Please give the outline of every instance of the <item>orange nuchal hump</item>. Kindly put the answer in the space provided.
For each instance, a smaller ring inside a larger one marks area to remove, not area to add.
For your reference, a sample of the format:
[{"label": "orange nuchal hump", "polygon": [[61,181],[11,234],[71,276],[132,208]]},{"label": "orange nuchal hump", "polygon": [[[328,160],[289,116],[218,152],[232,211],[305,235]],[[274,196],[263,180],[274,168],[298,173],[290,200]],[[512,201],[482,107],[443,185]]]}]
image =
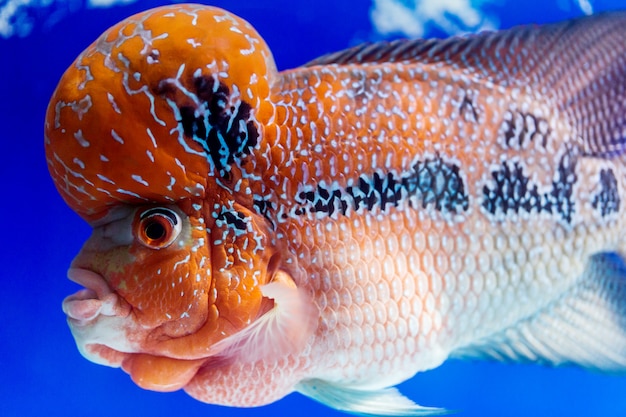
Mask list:
[{"label": "orange nuchal hump", "polygon": [[[60,193],[70,207],[87,220],[94,220],[103,216],[111,205],[152,202],[174,202],[188,197],[202,198],[213,185],[209,177],[217,175],[207,144],[207,133],[211,128],[206,103],[201,100],[199,89],[212,90],[218,88],[228,93],[233,105],[245,101],[250,108],[250,123],[265,123],[270,116],[268,77],[276,73],[272,57],[264,42],[248,23],[220,9],[198,5],[176,5],[154,9],[135,15],[112,27],[82,53],[63,76],[49,103],[45,124],[46,154],[51,175]],[[182,116],[186,116],[194,125],[182,123]]]}]

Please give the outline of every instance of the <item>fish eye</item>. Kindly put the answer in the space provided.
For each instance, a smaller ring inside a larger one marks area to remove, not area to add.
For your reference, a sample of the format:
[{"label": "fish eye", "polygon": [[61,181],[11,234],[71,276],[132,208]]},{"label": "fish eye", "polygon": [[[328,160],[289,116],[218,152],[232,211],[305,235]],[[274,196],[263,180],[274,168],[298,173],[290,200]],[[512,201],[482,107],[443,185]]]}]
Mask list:
[{"label": "fish eye", "polygon": [[143,211],[139,215],[134,228],[134,233],[140,243],[149,248],[154,249],[161,249],[171,245],[181,232],[181,220],[178,214],[174,211],[170,209],[162,207],[156,207]]}]

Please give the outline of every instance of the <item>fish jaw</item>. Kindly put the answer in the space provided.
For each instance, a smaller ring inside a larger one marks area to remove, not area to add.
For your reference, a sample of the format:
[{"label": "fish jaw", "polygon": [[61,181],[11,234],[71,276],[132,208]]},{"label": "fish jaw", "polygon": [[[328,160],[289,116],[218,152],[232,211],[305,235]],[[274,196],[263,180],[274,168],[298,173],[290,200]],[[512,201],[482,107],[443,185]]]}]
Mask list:
[{"label": "fish jaw", "polygon": [[115,367],[119,367],[127,354],[134,352],[138,349],[127,335],[132,334],[136,335],[137,326],[128,327],[132,319],[128,303],[112,291],[103,277],[95,272],[81,268],[70,268],[67,278],[86,288],[80,290],[64,299],[62,309],[67,316],[68,324],[80,352],[84,357],[93,362],[104,365]]},{"label": "fish jaw", "polygon": [[[205,360],[207,347],[191,351],[188,346],[202,346],[190,339],[206,336],[202,332],[195,334],[196,330],[215,327],[215,323],[206,326],[207,310],[205,292],[198,289],[195,299],[187,297],[183,307],[179,306],[182,297],[166,298],[149,291],[161,280],[162,289],[172,288],[171,281],[156,272],[166,267],[149,256],[151,251],[137,243],[133,233],[137,226],[137,220],[145,210],[122,207],[117,210],[112,210],[107,217],[93,224],[93,233],[74,260],[67,274],[70,280],[84,287],[64,300],[62,307],[79,351],[87,359],[98,364],[114,367],[122,367],[140,387],[157,391],[170,391],[178,389],[187,384]],[[179,215],[184,217],[185,225],[180,246],[164,257],[173,262],[185,258],[187,243],[198,237],[191,232],[184,214],[179,211]],[[196,294],[193,288],[203,288],[210,280],[210,274],[199,269],[188,282],[196,287],[184,287],[184,293]],[[184,307],[188,314],[184,315],[177,310]],[[195,259],[191,259],[189,268],[193,267]],[[170,291],[180,294],[181,288]]]},{"label": "fish jaw", "polygon": [[69,326],[79,351],[87,359],[98,364],[113,367],[120,367],[130,374],[133,381],[143,388],[158,391],[171,391],[179,389],[188,384],[206,359],[186,360],[142,353],[145,349],[143,341],[150,337],[150,329],[138,324],[131,313],[131,307],[124,299],[113,292],[103,277],[97,273],[84,268],[69,268],[68,279],[86,287],[67,297],[63,302],[62,307],[67,316]]},{"label": "fish jaw", "polygon": [[[139,387],[155,391],[168,392],[184,388],[201,400],[213,403],[238,404],[235,399],[215,397],[199,387],[223,385],[224,372],[227,368],[240,373],[255,369],[268,373],[267,378],[271,377],[272,366],[266,365],[280,361],[294,361],[292,353],[299,353],[304,348],[315,324],[316,312],[295,286],[283,272],[277,272],[272,283],[265,286],[264,293],[274,304],[274,308],[260,317],[270,317],[270,323],[261,326],[268,326],[260,332],[265,338],[246,334],[242,337],[235,333],[235,342],[227,338],[225,348],[217,344],[212,355],[195,359],[184,359],[168,356],[173,349],[167,344],[154,345],[154,330],[141,325],[136,320],[128,303],[111,290],[103,276],[88,269],[73,267],[68,272],[69,279],[85,287],[63,301],[63,311],[68,315],[68,323],[80,352],[86,359],[98,364],[122,368]],[[288,394],[298,379],[296,369],[287,373],[294,379],[273,382],[267,396],[254,395],[249,406],[272,402]],[[205,339],[215,332],[211,326],[206,326],[194,335],[193,339]],[[294,340],[293,320],[299,322],[301,337]],[[289,347],[280,348],[281,340],[290,335]],[[179,340],[189,345],[193,343],[188,336],[187,340]],[[258,357],[259,348],[268,357]],[[227,385],[222,387],[232,394],[231,386]],[[267,338],[278,337],[272,344]],[[257,356],[242,352],[256,351]],[[244,348],[236,346],[243,339]]]},{"label": "fish jaw", "polygon": [[118,316],[123,318],[128,316],[130,312],[130,306],[122,298],[117,296],[109,287],[105,280],[98,274],[90,270],[79,268],[71,268],[68,272],[68,278],[72,281],[84,286],[85,288],[66,298],[63,302],[63,311],[67,314],[69,320],[73,320],[79,324],[88,323],[100,315],[112,317]]}]

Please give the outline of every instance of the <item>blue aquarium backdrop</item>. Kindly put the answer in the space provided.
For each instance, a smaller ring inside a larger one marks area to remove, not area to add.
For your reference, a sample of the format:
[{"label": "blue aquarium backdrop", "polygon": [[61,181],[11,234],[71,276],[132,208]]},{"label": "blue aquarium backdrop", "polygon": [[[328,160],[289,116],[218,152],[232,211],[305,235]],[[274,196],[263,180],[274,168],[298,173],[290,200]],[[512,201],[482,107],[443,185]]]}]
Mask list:
[{"label": "blue aquarium backdrop", "polygon": [[[182,392],[156,393],[139,389],[123,371],[92,364],[79,355],[61,310],[62,299],[79,288],[65,277],[69,263],[89,234],[89,228],[60,200],[48,175],[43,148],[43,124],[47,103],[60,77],[77,55],[108,27],[134,13],[169,2],[162,0],[0,0],[0,176],[2,183],[0,226],[1,236],[0,301],[0,416],[77,416],[104,417],[237,416],[241,417],[307,415],[332,416],[342,415],[296,393],[272,405],[254,409],[240,409],[201,404]],[[211,4],[230,10],[251,22],[270,45],[280,70],[298,66],[319,55],[363,42],[397,37],[442,36],[466,32],[509,27],[520,24],[549,22],[626,7],[625,0],[215,0]],[[460,411],[462,417],[487,416],[626,416],[626,376],[604,375],[573,368],[548,368],[531,365],[451,361],[432,371],[423,373],[400,386],[402,392],[419,403]]]}]

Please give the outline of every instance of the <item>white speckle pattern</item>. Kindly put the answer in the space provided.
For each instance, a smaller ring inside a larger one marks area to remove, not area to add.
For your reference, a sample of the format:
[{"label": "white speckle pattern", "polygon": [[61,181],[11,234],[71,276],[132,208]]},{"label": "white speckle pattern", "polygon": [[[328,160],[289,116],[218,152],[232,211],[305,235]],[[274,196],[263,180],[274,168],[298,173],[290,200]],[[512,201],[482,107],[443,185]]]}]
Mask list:
[{"label": "white speckle pattern", "polygon": [[[146,323],[127,325],[132,330],[141,329],[136,352],[146,352],[140,336],[151,330],[149,353],[167,356],[183,346],[185,359],[201,359],[214,355],[212,346],[269,318],[314,305],[318,315],[304,345],[261,360],[239,357],[238,348],[218,353],[235,355],[221,367],[203,367],[184,389],[206,402],[236,405],[258,405],[287,395],[302,379],[317,379],[366,390],[383,388],[437,366],[458,349],[489,338],[535,315],[582,281],[589,258],[598,252],[622,250],[624,174],[620,157],[624,150],[626,88],[623,43],[625,14],[605,15],[575,22],[441,40],[400,41],[360,46],[323,57],[301,68],[277,74],[268,49],[247,24],[220,10],[197,5],[176,5],[135,17],[131,25],[99,39],[70,69],[70,75],[80,77],[81,98],[60,97],[50,105],[47,124],[48,161],[55,183],[72,208],[88,219],[115,207],[149,205],[179,213],[182,230],[175,243],[165,248],[131,247],[135,264],[113,252],[107,253],[130,272],[116,288],[140,314],[130,315],[129,322],[144,317]],[[281,283],[307,293],[288,306],[263,301],[262,286]],[[134,214],[103,229],[103,236],[131,223],[133,241],[151,236]],[[99,54],[109,78],[97,79],[81,59]],[[214,35],[234,37],[237,47],[224,49],[204,38],[207,24]],[[182,35],[159,28],[154,16],[161,20],[178,19],[189,31]],[[276,340],[291,338],[301,326],[277,330]]]}]

